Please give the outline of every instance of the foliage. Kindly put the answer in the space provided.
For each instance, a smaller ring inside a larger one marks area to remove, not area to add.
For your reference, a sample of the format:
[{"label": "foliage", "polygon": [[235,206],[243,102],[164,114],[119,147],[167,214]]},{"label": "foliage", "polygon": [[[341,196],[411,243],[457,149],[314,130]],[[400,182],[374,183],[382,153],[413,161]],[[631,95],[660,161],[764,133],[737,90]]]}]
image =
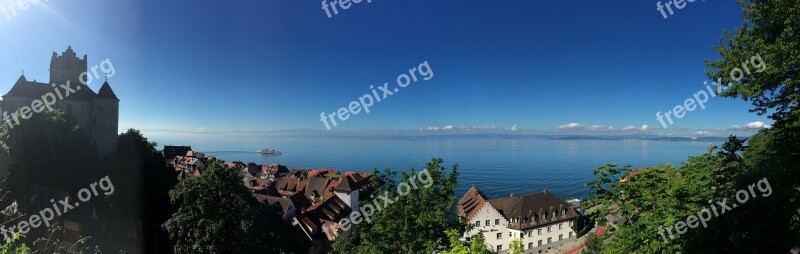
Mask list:
[{"label": "foliage", "polygon": [[[175,210],[170,203],[169,192],[177,183],[176,173],[168,169],[161,154],[156,148],[157,144],[149,141],[137,130],[131,129],[118,136],[116,161],[112,161],[110,178],[114,180],[118,191],[110,197],[110,201],[120,214],[112,219],[118,220],[122,219],[142,222],[142,243],[135,244],[144,250],[161,253],[170,252],[169,236],[161,226],[171,215]],[[125,228],[121,228],[120,234],[124,234]]]},{"label": "foliage", "polygon": [[513,254],[523,254],[524,252],[523,240],[520,238],[514,238],[516,239],[512,239],[510,245],[510,253]]},{"label": "foliage", "polygon": [[585,239],[584,240],[585,248],[583,249],[581,253],[586,254],[595,254],[602,253],[602,240],[593,233],[588,235],[587,235]]},{"label": "foliage", "polygon": [[[454,191],[457,185],[458,166],[454,165],[450,174],[446,174],[441,159],[434,159],[426,164],[426,168],[430,176],[432,183],[430,187],[411,190],[408,195],[400,196],[397,191],[398,182],[395,181],[399,172],[386,169],[381,172],[375,169],[372,179],[372,186],[379,188],[370,199],[379,199],[379,197],[388,196],[390,200],[396,200],[371,216],[371,222],[365,221],[358,225],[362,233],[360,240],[353,249],[336,249],[341,253],[431,253],[439,249],[448,238],[444,231],[451,229],[463,231],[464,225],[459,221],[449,216],[456,202]],[[409,172],[403,172],[400,176],[401,182],[410,182],[411,176],[416,176],[419,172],[412,168]]]},{"label": "foliage", "polygon": [[715,49],[723,58],[706,62],[709,68],[707,72],[708,76],[715,80],[722,78],[724,84],[736,81],[731,78],[730,72],[737,68],[742,68],[742,62],[750,61],[753,56],[760,55],[767,64],[766,70],[758,74],[754,71],[725,92],[723,96],[734,97],[740,97],[745,100],[752,101],[754,108],[750,111],[763,115],[771,111],[770,118],[776,121],[776,126],[782,127],[797,126],[800,119],[799,103],[800,99],[800,88],[798,84],[800,77],[798,70],[800,66],[800,17],[800,7],[795,0],[754,0],[746,2],[741,0],[739,2],[743,7],[743,24],[732,32],[726,30],[719,44]]},{"label": "foliage", "polygon": [[208,167],[201,176],[181,181],[174,190],[170,191],[171,202],[178,207],[176,212],[163,226],[169,233],[176,253],[278,253],[287,251],[291,245],[290,238],[291,227],[283,221],[280,212],[274,207],[258,202],[243,185],[240,178],[232,171],[224,169],[218,161]]},{"label": "foliage", "polygon": [[21,233],[17,232],[13,234],[13,236],[5,239],[0,247],[0,253],[26,254],[31,252],[31,249],[25,244],[20,242],[20,234]]},{"label": "foliage", "polygon": [[442,254],[487,254],[492,253],[486,248],[485,238],[482,233],[480,233],[472,237],[470,241],[466,242],[461,241],[460,238],[463,234],[458,230],[454,229],[450,229],[445,231],[450,243],[450,249],[446,250],[443,250]]},{"label": "foliage", "polygon": [[29,187],[34,184],[60,190],[77,190],[88,185],[93,181],[105,175],[97,152],[90,140],[82,129],[74,122],[72,118],[59,111],[45,111],[31,117],[12,129],[7,125],[0,126],[0,138],[3,149],[10,158],[14,159],[9,169],[10,173],[8,181],[12,192],[18,200],[30,198]]}]

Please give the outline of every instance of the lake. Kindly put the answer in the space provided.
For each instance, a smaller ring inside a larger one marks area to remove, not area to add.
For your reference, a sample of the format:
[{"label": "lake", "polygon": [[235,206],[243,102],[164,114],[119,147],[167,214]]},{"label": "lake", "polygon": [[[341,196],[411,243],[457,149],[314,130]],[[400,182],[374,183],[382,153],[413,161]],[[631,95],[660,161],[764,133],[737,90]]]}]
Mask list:
[{"label": "lake", "polygon": [[[698,155],[708,151],[709,141],[602,140],[568,140],[541,138],[495,138],[477,137],[473,138],[457,137],[416,138],[340,137],[203,137],[174,134],[170,135],[147,135],[150,139],[159,143],[159,147],[166,145],[191,145],[193,149],[229,161],[255,162],[261,164],[279,163],[291,168],[325,168],[370,172],[375,168],[382,169],[406,170],[412,167],[419,169],[424,168],[424,163],[435,157],[444,158],[448,171],[455,162],[460,166],[459,188],[456,195],[460,197],[472,185],[476,185],[490,198],[504,197],[512,193],[519,194],[541,191],[545,188],[562,197],[585,197],[587,189],[583,184],[594,179],[593,169],[608,163],[640,167],[670,163],[678,166],[692,155]],[[260,155],[254,152],[262,148],[271,148],[281,151],[282,155],[274,156]],[[717,146],[721,142],[712,142]]]}]

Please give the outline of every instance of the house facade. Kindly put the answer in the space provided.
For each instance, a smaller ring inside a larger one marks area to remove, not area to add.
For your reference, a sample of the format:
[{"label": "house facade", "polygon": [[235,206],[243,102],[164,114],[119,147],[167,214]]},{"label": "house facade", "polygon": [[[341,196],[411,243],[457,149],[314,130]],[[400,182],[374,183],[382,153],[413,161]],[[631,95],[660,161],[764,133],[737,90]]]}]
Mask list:
[{"label": "house facade", "polygon": [[474,226],[471,230],[465,233],[464,237],[469,238],[481,233],[485,236],[487,248],[500,253],[508,253],[513,239],[521,238],[525,253],[544,253],[565,243],[576,239],[576,235],[572,228],[574,222],[578,215],[574,208],[562,199],[546,190],[542,192],[489,200],[477,187],[473,186],[468,191],[461,199],[457,205],[458,215]]}]

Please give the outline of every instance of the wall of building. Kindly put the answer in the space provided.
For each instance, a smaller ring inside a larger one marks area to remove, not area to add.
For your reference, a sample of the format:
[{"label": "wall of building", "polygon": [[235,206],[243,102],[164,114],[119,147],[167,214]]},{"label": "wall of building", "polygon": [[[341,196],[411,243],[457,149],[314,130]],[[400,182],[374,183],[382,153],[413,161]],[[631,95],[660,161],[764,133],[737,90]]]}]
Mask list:
[{"label": "wall of building", "polygon": [[[487,249],[496,250],[496,246],[501,245],[502,250],[508,250],[510,241],[508,234],[508,227],[507,229],[508,221],[496,210],[490,204],[486,203],[478,212],[470,222],[472,225],[476,225],[476,222],[480,221],[480,226],[476,227],[464,235],[467,237],[471,237],[478,234],[481,231],[486,239]],[[485,224],[487,220],[491,223],[488,226]],[[501,237],[498,239],[497,234],[499,233]],[[499,219],[499,224],[494,222]]]},{"label": "wall of building", "polygon": [[350,193],[342,192],[338,191],[334,191],[334,194],[338,197],[354,211],[358,210],[359,208],[359,190],[355,190]]},{"label": "wall of building", "polygon": [[93,101],[92,122],[92,137],[100,154],[105,155],[115,150],[117,144],[119,111],[119,102],[114,99],[98,99]]}]

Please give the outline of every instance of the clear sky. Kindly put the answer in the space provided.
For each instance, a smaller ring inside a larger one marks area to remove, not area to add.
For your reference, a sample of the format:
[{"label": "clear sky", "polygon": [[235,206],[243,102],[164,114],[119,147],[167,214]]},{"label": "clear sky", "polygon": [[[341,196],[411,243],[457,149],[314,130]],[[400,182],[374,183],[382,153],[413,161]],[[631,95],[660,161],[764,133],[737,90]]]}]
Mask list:
[{"label": "clear sky", "polygon": [[[718,43],[723,30],[741,25],[741,8],[732,1],[694,1],[665,20],[653,0],[595,1],[440,1],[420,0],[360,2],[329,19],[320,1],[239,0],[226,1],[41,0],[7,20],[0,12],[0,92],[6,93],[24,68],[27,78],[47,81],[50,54],[71,45],[80,55],[88,54],[90,67],[108,57],[117,71],[109,81],[121,101],[120,128],[185,131],[257,131],[304,129],[325,130],[319,113],[330,113],[371,91],[369,86],[395,81],[396,76],[426,60],[435,74],[431,80],[417,82],[371,108],[371,113],[354,115],[332,130],[368,130],[481,127],[535,131],[568,129],[580,132],[634,126],[651,134],[726,135],[731,127],[759,121],[771,124],[768,119],[748,112],[749,102],[727,98],[710,98],[704,110],[696,109],[664,131],[654,115],[670,110],[705,87],[704,60],[718,57],[711,47]],[[95,82],[91,86],[96,91],[101,83]],[[7,7],[13,1],[1,0]]]}]

